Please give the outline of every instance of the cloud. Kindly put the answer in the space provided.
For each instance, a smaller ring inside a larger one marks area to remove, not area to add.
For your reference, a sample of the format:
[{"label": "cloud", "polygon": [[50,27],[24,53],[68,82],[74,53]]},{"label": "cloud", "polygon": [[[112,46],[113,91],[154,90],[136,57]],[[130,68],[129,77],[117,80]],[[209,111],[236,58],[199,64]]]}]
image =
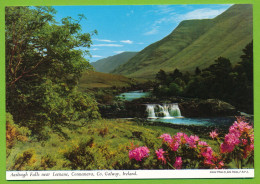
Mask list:
[{"label": "cloud", "polygon": [[124,45],[116,44],[96,44],[92,46],[96,47],[121,47]]},{"label": "cloud", "polygon": [[96,51],[97,50],[101,50],[98,48],[93,48],[91,49],[87,49],[89,50]]},{"label": "cloud", "polygon": [[175,8],[168,5],[158,5],[157,8],[158,8],[157,11],[159,14],[168,14],[176,10],[175,9]]},{"label": "cloud", "polygon": [[114,41],[106,39],[92,39],[94,40],[102,42],[109,42],[107,43],[117,42],[115,41]]},{"label": "cloud", "polygon": [[144,35],[153,35],[158,33],[159,31],[159,26],[157,26],[153,27],[150,31],[144,33]]},{"label": "cloud", "polygon": [[124,52],[126,51],[113,51],[114,53],[119,54]]},{"label": "cloud", "polygon": [[92,58],[100,58],[104,56],[95,55],[92,55]]},{"label": "cloud", "polygon": [[158,33],[160,29],[161,26],[167,24],[176,24],[183,20],[200,19],[208,19],[213,18],[224,12],[230,5],[221,6],[220,9],[205,8],[197,9],[196,9],[184,14],[176,13],[176,12],[173,7],[161,5],[159,6],[157,6],[157,10],[155,10],[155,14],[156,13],[164,16],[154,21],[151,25],[151,29],[143,34],[146,35],[154,35]]},{"label": "cloud", "polygon": [[132,44],[134,42],[130,40],[122,40],[119,42],[123,43]]},{"label": "cloud", "polygon": [[183,15],[179,15],[179,18],[183,20],[198,19],[206,19],[213,18],[222,13],[226,10],[226,8],[218,9],[202,8],[204,9],[200,9],[194,10]]}]

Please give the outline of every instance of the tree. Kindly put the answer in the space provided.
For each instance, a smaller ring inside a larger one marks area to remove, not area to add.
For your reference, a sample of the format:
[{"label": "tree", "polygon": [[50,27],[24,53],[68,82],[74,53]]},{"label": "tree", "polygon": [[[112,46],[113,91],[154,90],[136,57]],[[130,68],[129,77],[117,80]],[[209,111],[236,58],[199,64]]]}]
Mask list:
[{"label": "tree", "polygon": [[199,67],[196,67],[195,71],[195,75],[197,75],[201,74],[201,69],[200,71]]},{"label": "tree", "polygon": [[173,71],[174,72],[169,74],[172,79],[173,82],[176,78],[182,78],[183,75],[182,72],[180,72],[177,68]]},{"label": "tree", "polygon": [[245,72],[247,76],[248,80],[252,82],[253,80],[253,41],[249,43],[243,50],[243,52],[244,54],[239,57],[243,60],[242,61],[238,63],[242,65]]},{"label": "tree", "polygon": [[165,83],[166,79],[167,79],[167,75],[164,70],[160,69],[160,70],[156,75],[156,79],[160,81],[161,83]]},{"label": "tree", "polygon": [[[57,131],[69,121],[78,119],[81,116],[76,116],[79,108],[74,108],[80,104],[77,100],[73,100],[72,96],[78,95],[78,100],[84,95],[76,91],[77,84],[82,72],[91,69],[91,67],[87,60],[82,56],[89,53],[78,49],[84,47],[88,48],[92,45],[91,36],[97,32],[90,33],[81,33],[81,27],[80,23],[85,17],[79,14],[79,19],[75,20],[70,17],[63,18],[60,23],[55,22],[54,18],[55,10],[50,7],[6,7],[5,15],[6,19],[6,26],[5,30],[6,36],[6,97],[7,111],[13,115],[15,121],[22,125],[30,128],[34,134],[41,132],[46,125]],[[97,117],[97,108],[83,108],[84,110],[80,113],[92,114],[96,114],[92,117]],[[96,106],[96,102],[92,99],[88,97],[88,103],[83,105],[90,107]]]}]

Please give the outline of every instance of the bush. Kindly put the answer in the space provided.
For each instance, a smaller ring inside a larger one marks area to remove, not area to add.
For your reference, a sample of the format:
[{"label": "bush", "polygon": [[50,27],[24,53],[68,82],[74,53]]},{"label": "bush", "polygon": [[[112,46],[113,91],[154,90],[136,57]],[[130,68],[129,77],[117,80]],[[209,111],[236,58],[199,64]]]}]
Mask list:
[{"label": "bush", "polygon": [[[158,138],[162,139],[162,143],[161,148],[155,151],[156,156],[151,157],[157,159],[157,164],[152,168],[157,169],[211,169],[230,168],[230,163],[235,162],[236,168],[240,168],[249,167],[253,164],[254,160],[254,132],[253,127],[246,122],[244,118],[237,118],[233,125],[229,128],[229,133],[225,135],[223,142],[221,144],[221,138],[218,137],[218,133],[215,131],[210,132],[210,137],[216,140],[219,144],[219,149],[215,150],[206,142],[201,140],[198,136],[194,135],[189,136],[182,132],[180,132],[173,136],[169,134],[163,134]],[[144,163],[149,157],[148,153],[152,151],[144,146],[140,147],[136,146],[131,146],[131,148],[129,151],[129,159],[134,160],[135,164],[138,164],[141,169],[145,169]]]},{"label": "bush", "polygon": [[6,139],[7,157],[8,157],[11,151],[11,148],[15,145],[17,141],[21,141],[23,142],[28,141],[28,136],[30,135],[30,131],[25,127],[19,127],[19,126],[14,124],[13,118],[11,114],[10,113],[6,113]]},{"label": "bush", "polygon": [[37,161],[36,158],[35,150],[31,149],[24,151],[22,154],[18,155],[13,166],[12,165],[11,170],[30,170],[36,161]]}]

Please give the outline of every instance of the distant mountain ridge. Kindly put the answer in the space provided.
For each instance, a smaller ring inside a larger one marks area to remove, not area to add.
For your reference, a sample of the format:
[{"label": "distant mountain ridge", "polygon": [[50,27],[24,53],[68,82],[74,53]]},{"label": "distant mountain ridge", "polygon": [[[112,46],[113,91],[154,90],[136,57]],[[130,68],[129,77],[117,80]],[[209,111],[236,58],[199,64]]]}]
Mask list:
[{"label": "distant mountain ridge", "polygon": [[102,59],[99,60],[95,62],[90,63],[95,69],[98,73],[99,72],[109,73],[119,66],[125,63],[130,59],[138,53],[136,52],[125,52],[112,56]]},{"label": "distant mountain ridge", "polygon": [[193,72],[196,67],[205,68],[214,63],[214,60],[221,56],[229,58],[233,64],[240,61],[240,57],[242,53],[242,49],[253,39],[253,28],[252,5],[246,4],[238,4],[232,6],[227,10],[213,19],[189,20],[182,21],[173,31],[173,32],[161,40],[154,43],[145,48],[127,62],[115,69],[112,73],[122,74],[129,77],[146,78],[152,78],[161,68],[167,72],[173,71],[176,68],[182,71],[186,71]]}]

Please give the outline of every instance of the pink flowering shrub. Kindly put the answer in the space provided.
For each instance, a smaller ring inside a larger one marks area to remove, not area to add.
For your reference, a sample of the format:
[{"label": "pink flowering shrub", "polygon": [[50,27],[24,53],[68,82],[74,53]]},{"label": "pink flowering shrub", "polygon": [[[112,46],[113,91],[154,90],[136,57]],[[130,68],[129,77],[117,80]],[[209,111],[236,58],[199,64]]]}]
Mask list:
[{"label": "pink flowering shrub", "polygon": [[224,160],[231,160],[231,156],[232,157],[235,163],[237,168],[241,168],[247,163],[244,163],[246,158],[248,158],[247,162],[249,163],[253,163],[254,149],[254,131],[252,126],[247,123],[245,119],[240,117],[234,123],[229,129],[229,133],[225,135],[224,142],[220,144],[220,151],[223,155]]},{"label": "pink flowering shrub", "polygon": [[134,148],[134,149],[129,151],[129,158],[131,159],[135,159],[137,161],[142,161],[143,158],[144,160],[144,158],[149,156],[149,152],[150,152],[148,148],[145,146],[140,147]]},{"label": "pink flowering shrub", "polygon": [[[237,168],[242,168],[246,164],[253,163],[254,140],[254,136],[253,127],[242,118],[237,118],[233,125],[229,128],[229,132],[223,137],[219,137],[219,135],[216,130],[209,133],[209,136],[218,143],[219,149],[215,148],[215,150],[206,142],[202,140],[196,135],[191,135],[189,136],[183,132],[179,132],[172,136],[169,134],[163,134],[159,137],[162,141],[162,144],[159,149],[155,150],[155,155],[154,157],[157,161],[157,165],[152,166],[156,168],[171,169],[213,169],[230,168],[229,163],[235,163]],[[150,151],[147,147],[143,146],[141,147],[136,147],[129,151],[129,158],[140,162],[145,158],[149,156]]]}]

